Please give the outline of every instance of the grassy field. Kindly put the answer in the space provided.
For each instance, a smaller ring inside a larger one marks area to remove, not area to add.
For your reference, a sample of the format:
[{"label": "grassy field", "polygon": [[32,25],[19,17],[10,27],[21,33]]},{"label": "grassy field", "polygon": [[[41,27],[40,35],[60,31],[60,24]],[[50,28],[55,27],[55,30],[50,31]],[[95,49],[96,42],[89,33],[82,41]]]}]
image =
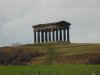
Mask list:
[{"label": "grassy field", "polygon": [[83,65],[77,64],[79,65],[72,64],[74,65],[40,65],[26,66],[5,66],[7,67],[3,66],[0,66],[0,75],[92,75],[92,72],[96,72],[96,75],[100,75],[100,65]]}]

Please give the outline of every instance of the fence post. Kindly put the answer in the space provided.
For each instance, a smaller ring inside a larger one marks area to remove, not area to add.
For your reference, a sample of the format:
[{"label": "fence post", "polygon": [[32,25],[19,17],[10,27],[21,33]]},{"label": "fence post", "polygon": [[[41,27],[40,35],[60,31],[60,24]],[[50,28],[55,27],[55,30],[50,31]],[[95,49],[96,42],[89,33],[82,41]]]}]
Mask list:
[{"label": "fence post", "polygon": [[93,70],[92,75],[96,75],[96,71],[94,71]]},{"label": "fence post", "polygon": [[49,75],[49,69],[48,71],[48,75]]},{"label": "fence post", "polygon": [[32,71],[30,71],[31,75],[33,74]]},{"label": "fence post", "polygon": [[57,75],[58,75],[58,69],[57,71]]},{"label": "fence post", "polygon": [[85,69],[83,72],[84,74],[85,75]]},{"label": "fence post", "polygon": [[15,75],[15,71],[13,71],[14,75]]},{"label": "fence post", "polygon": [[74,69],[73,73],[74,71],[74,75],[76,75],[76,71]]},{"label": "fence post", "polygon": [[65,70],[65,75],[67,75],[67,70]]},{"label": "fence post", "polygon": [[40,75],[40,71],[39,72],[38,70],[39,74]]},{"label": "fence post", "polygon": [[6,74],[4,75],[7,75],[7,71],[5,72]]},{"label": "fence post", "polygon": [[22,70],[22,75],[23,75],[23,71]]}]

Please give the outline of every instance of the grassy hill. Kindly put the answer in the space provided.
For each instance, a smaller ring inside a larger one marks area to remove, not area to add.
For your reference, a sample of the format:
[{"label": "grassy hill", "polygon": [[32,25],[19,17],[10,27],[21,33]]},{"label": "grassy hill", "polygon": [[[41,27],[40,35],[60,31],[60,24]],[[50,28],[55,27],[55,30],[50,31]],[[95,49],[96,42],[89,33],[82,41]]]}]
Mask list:
[{"label": "grassy hill", "polygon": [[[73,43],[70,44],[66,43],[50,43],[46,44],[31,44],[23,45],[15,47],[4,47],[0,48],[0,60],[3,59],[5,59],[5,62],[7,62],[14,57],[12,63],[10,60],[10,63],[5,65],[10,65],[8,66],[1,66],[4,64],[0,64],[0,70],[0,75],[62,75],[90,75],[94,72],[97,74],[95,75],[100,75],[100,44],[91,44]],[[23,66],[22,67],[23,63],[25,63],[24,65],[26,64],[31,66]],[[12,66],[15,62],[15,65],[22,65],[20,66]],[[43,65],[45,64],[54,64],[52,65]],[[94,65],[95,64],[97,64],[98,62],[98,65]],[[0,63],[2,62],[1,60]],[[39,65],[34,65],[37,64]],[[31,59],[30,57],[31,55]],[[91,65],[92,63],[93,65]]]},{"label": "grassy hill", "polygon": [[[23,45],[20,47],[29,48],[30,48],[35,51],[41,51],[45,53],[46,53],[46,55],[34,58],[32,60],[30,63],[31,64],[44,64],[48,62],[52,62],[52,64],[87,64],[96,63],[100,62],[100,61],[98,61],[100,58],[100,44],[90,44],[76,43],[72,43],[70,44],[66,43],[62,43],[58,42],[60,43],[52,43],[44,44],[46,43],[42,44],[31,44]],[[51,54],[49,53],[47,52],[51,52]],[[93,62],[94,61],[96,62]]]},{"label": "grassy hill", "polygon": [[[7,56],[7,52],[9,56],[10,55],[13,54],[14,56],[14,52],[18,51],[20,51],[16,53],[21,55],[18,56],[18,58],[15,62],[18,60],[26,60],[24,61],[27,62],[25,61],[29,59],[27,58],[30,58],[29,60],[32,60],[28,62],[27,63],[28,65],[39,64],[91,64],[100,63],[100,44],[94,44],[78,43],[71,43],[71,44],[64,42],[63,43],[60,42],[56,43],[52,43],[36,44],[28,44],[15,47],[4,47],[0,48],[0,51],[4,50]],[[31,55],[32,57],[32,59],[30,57]],[[12,57],[11,55],[10,57]],[[19,58],[20,56],[20,59]]]}]

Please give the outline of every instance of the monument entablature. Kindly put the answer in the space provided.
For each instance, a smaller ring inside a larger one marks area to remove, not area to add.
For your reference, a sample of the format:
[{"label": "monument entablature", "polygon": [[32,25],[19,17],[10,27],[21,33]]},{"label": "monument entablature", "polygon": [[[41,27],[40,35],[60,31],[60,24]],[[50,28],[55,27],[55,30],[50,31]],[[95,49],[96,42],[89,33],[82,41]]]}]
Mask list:
[{"label": "monument entablature", "polygon": [[70,27],[68,26],[72,24],[69,23],[64,21],[59,21],[61,22],[50,23],[44,24],[40,24],[32,26],[34,30],[34,31],[47,30],[55,30],[58,29],[56,30],[63,29],[68,29]]}]

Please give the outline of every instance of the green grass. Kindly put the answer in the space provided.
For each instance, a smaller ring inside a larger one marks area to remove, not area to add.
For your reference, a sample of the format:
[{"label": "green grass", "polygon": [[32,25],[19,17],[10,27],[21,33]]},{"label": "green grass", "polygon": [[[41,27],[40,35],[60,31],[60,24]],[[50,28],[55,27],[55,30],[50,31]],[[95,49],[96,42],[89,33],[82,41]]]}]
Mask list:
[{"label": "green grass", "polygon": [[66,48],[57,49],[59,52],[60,53],[68,55],[79,54],[92,53],[96,52],[100,52],[100,45],[85,45],[81,46],[74,46]]},{"label": "green grass", "polygon": [[[57,55],[56,59],[63,62],[61,62],[62,64],[65,63],[65,59],[63,58],[70,56],[72,57],[75,56],[79,55],[80,56],[80,60],[80,61],[78,60],[74,61],[77,63],[77,61],[81,62],[87,61],[86,62],[89,60],[87,58],[85,61],[85,57],[86,59],[88,55],[88,58],[91,58],[95,56],[100,56],[99,54],[100,52],[100,44],[87,44],[73,43],[69,44],[65,43],[57,43],[59,44],[53,43],[50,43],[46,44],[36,44],[38,45],[35,44],[31,45],[33,44],[29,45],[24,45],[21,47],[25,47],[32,48],[32,50],[41,51],[45,52],[46,54],[48,50],[48,48],[52,47],[50,48],[52,48],[56,51],[56,55]],[[47,55],[43,56],[34,58],[32,62],[30,63],[33,64],[44,64],[45,59],[46,61]],[[84,57],[84,60],[83,61],[81,60],[82,58],[83,59],[82,57],[81,59],[82,56]]]},{"label": "green grass", "polygon": [[100,65],[85,65],[77,64],[79,65],[72,64],[74,65],[39,65],[25,66],[0,66],[0,75],[40,75],[38,74],[43,75],[92,75],[92,72],[95,71],[96,73],[96,75],[100,75]]},{"label": "green grass", "polygon": [[42,44],[29,44],[23,45],[20,47],[29,48],[30,48],[34,50],[39,51],[47,52],[48,48],[50,48],[51,47],[55,49],[57,53],[64,55],[68,55],[79,54],[94,53],[100,52],[100,44],[89,44],[75,43],[68,44],[66,43],[46,43],[48,44],[44,43],[45,44],[40,43]]},{"label": "green grass", "polygon": [[100,44],[88,44],[74,43],[69,44],[65,43],[48,43],[46,44],[29,44],[23,45],[20,47],[28,48],[32,48],[30,49],[38,51],[42,51],[46,52],[48,49],[49,48],[51,47],[55,49],[57,53],[63,54],[64,55],[68,55],[79,54],[92,53],[96,52],[100,52]]}]

